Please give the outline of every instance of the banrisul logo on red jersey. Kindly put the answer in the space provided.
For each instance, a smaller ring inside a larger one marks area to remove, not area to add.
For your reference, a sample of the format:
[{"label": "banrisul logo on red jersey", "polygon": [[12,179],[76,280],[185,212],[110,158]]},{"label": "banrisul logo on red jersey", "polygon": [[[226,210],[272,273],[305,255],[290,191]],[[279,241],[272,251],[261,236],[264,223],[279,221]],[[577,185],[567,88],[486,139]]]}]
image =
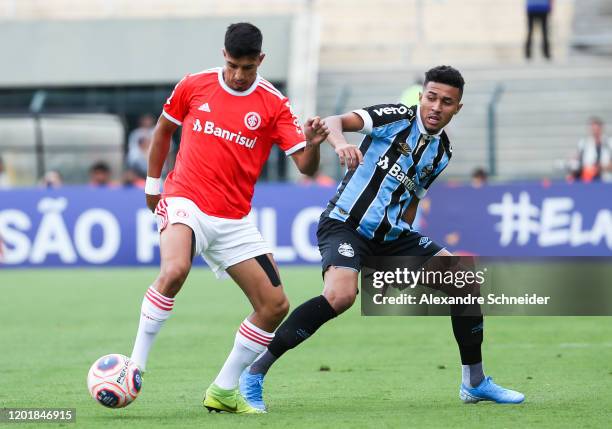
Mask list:
[{"label": "banrisul logo on red jersey", "polygon": [[[253,138],[249,138],[242,135],[242,130],[237,133],[222,128],[215,125],[214,121],[205,121],[203,125],[199,119],[195,119],[192,131],[196,133],[202,133],[219,137],[227,141],[238,144],[247,148],[253,149],[257,141],[257,137]],[[257,127],[259,126],[260,118],[257,123]],[[258,119],[259,115],[257,115]],[[246,124],[246,117],[245,122]]]}]

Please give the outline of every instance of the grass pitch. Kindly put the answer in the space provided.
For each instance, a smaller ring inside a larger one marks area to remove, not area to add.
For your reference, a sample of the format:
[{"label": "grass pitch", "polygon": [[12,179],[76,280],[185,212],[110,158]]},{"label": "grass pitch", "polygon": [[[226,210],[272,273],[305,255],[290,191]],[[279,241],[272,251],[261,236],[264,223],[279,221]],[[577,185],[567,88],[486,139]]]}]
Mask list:
[{"label": "grass pitch", "polygon": [[[231,348],[235,331],[250,309],[246,299],[231,281],[216,281],[209,271],[195,268],[177,299],[174,313],[161,332],[152,350],[140,397],[126,409],[108,410],[92,401],[86,389],[86,376],[89,366],[99,356],[114,352],[129,355],[137,327],[141,298],[158,271],[151,269],[71,270],[1,270],[0,276],[0,407],[68,407],[77,409],[77,427],[91,428],[128,427],[198,427],[279,427],[306,428],[373,427],[380,428],[411,427],[555,427],[609,427],[612,417],[612,318],[490,317],[485,322],[485,371],[501,384],[526,393],[526,403],[514,407],[490,404],[464,405],[457,399],[460,376],[459,358],[448,317],[361,317],[358,305],[324,327],[298,349],[288,352],[270,372],[265,385],[265,395],[270,411],[268,415],[244,416],[208,413],[201,405],[203,392],[216,375]],[[319,268],[283,268],[281,274],[293,307],[321,292]]]}]

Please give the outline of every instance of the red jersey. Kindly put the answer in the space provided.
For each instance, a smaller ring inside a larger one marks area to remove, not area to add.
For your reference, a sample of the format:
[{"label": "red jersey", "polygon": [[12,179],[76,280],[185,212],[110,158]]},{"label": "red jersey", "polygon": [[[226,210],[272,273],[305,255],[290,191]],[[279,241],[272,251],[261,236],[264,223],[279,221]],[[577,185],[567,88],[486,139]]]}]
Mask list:
[{"label": "red jersey", "polygon": [[164,184],[164,197],[184,197],[193,201],[203,212],[212,216],[234,219],[242,218],[249,213],[255,184],[263,166],[268,158],[273,144],[278,144],[287,156],[305,147],[305,137],[298,119],[292,112],[289,102],[274,86],[259,76],[248,90],[240,92],[231,89],[224,83],[222,68],[215,68],[185,76],[177,85],[164,106],[162,114],[169,120],[182,127],[181,142],[174,169],[169,174]]}]

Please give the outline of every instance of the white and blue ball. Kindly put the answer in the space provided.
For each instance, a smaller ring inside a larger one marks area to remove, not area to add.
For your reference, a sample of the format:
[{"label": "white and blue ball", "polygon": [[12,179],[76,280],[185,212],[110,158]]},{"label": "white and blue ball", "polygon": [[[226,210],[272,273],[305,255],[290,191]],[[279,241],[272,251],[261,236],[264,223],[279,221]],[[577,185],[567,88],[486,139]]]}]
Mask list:
[{"label": "white and blue ball", "polygon": [[137,398],[142,386],[142,375],[140,369],[126,356],[119,354],[109,354],[102,357],[95,361],[89,371],[87,379],[88,388],[92,398],[105,407],[114,408],[121,408],[127,406]]}]

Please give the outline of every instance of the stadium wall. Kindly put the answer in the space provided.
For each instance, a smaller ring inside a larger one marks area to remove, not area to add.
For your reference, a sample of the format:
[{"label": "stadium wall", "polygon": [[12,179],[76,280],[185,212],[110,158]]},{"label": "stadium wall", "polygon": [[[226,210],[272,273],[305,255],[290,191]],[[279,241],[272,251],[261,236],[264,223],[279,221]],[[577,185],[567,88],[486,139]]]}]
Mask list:
[{"label": "stadium wall", "polygon": [[[118,84],[150,84],[176,82],[187,73],[222,65],[221,52],[225,30],[229,23],[241,21],[239,17],[202,17],[191,19],[186,18],[164,19],[117,19],[50,21],[6,21],[0,27],[0,50],[3,54],[3,65],[0,69],[0,88]],[[288,75],[291,27],[291,16],[274,16],[270,17],[259,17],[254,21],[266,36],[265,50],[274,54],[268,56],[262,65],[261,72],[269,81],[286,81]]]}]

